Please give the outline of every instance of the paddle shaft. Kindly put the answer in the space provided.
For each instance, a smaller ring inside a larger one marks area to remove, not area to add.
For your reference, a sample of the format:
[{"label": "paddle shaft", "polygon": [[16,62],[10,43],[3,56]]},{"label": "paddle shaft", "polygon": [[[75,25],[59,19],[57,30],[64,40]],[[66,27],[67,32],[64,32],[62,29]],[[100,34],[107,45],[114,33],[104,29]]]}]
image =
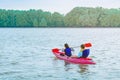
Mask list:
[{"label": "paddle shaft", "polygon": [[[86,47],[92,47],[92,44],[90,43],[89,43],[82,44]],[[77,48],[81,46],[75,46],[73,47],[69,47],[71,48],[74,49],[72,48]],[[62,50],[64,49],[60,49],[58,50]]]},{"label": "paddle shaft", "polygon": [[[86,47],[92,47],[92,44],[90,43],[89,43],[82,44]],[[81,46],[74,46],[76,47],[70,47],[72,48],[76,48]]]}]

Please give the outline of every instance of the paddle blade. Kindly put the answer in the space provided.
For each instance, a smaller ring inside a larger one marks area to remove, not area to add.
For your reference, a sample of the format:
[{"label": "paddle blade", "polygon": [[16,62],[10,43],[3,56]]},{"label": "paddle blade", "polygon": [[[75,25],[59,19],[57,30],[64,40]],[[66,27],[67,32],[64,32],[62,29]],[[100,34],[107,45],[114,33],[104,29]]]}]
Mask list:
[{"label": "paddle blade", "polygon": [[92,44],[90,43],[85,43],[84,46],[87,47],[92,47]]},{"label": "paddle blade", "polygon": [[59,51],[59,49],[57,48],[55,48],[51,50],[53,51],[51,52],[55,53]]}]

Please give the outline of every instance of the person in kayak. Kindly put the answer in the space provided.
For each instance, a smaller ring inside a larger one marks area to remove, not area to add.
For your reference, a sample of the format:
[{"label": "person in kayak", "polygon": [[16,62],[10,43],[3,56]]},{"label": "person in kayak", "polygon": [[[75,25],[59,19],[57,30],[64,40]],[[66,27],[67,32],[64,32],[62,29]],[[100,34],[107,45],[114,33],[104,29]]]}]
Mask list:
[{"label": "person in kayak", "polygon": [[83,43],[80,47],[80,53],[79,51],[78,55],[74,55],[70,57],[77,58],[87,58],[89,54],[89,49],[85,49],[85,47]]},{"label": "person in kayak", "polygon": [[68,57],[72,56],[72,52],[70,51],[72,51],[68,44],[66,44],[68,43],[64,44],[65,50],[64,48],[65,55],[69,56]]}]

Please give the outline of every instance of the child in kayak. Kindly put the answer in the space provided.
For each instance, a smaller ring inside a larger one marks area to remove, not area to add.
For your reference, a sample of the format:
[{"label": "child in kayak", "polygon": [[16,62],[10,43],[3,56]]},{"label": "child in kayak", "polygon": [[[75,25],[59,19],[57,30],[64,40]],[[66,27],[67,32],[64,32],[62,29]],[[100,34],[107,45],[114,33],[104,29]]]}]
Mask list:
[{"label": "child in kayak", "polygon": [[83,44],[79,47],[81,48],[79,53],[78,54],[77,58],[78,56],[78,58],[83,56],[82,55],[82,54],[85,49],[85,46]]},{"label": "child in kayak", "polygon": [[65,50],[64,48],[65,55],[69,56],[68,57],[72,56],[72,52],[70,51],[72,51],[68,44],[66,44],[68,43],[64,44]]},{"label": "child in kayak", "polygon": [[81,48],[79,53],[77,54],[79,55],[74,55],[70,57],[74,58],[87,58],[89,54],[89,49],[85,49],[85,47],[83,43],[80,47]]}]

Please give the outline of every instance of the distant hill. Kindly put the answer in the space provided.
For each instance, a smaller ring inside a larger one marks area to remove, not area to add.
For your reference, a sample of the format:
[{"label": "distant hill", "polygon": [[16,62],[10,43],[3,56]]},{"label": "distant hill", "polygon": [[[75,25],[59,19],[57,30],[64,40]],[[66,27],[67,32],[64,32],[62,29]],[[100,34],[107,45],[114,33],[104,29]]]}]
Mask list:
[{"label": "distant hill", "polygon": [[85,27],[95,27],[99,26],[106,27],[119,27],[120,25],[120,9],[105,9],[101,7],[94,8],[86,7],[77,7],[72,10],[66,15],[65,14],[64,20],[65,18],[64,24],[65,22],[65,26],[70,26]]},{"label": "distant hill", "polygon": [[28,10],[10,10],[0,9],[0,27],[120,27],[120,9],[107,9],[100,7],[93,8],[91,7],[75,7],[75,8],[70,11],[70,12],[65,15],[61,14],[57,12],[51,13],[52,12],[48,12],[41,10],[36,10],[32,9]]}]

